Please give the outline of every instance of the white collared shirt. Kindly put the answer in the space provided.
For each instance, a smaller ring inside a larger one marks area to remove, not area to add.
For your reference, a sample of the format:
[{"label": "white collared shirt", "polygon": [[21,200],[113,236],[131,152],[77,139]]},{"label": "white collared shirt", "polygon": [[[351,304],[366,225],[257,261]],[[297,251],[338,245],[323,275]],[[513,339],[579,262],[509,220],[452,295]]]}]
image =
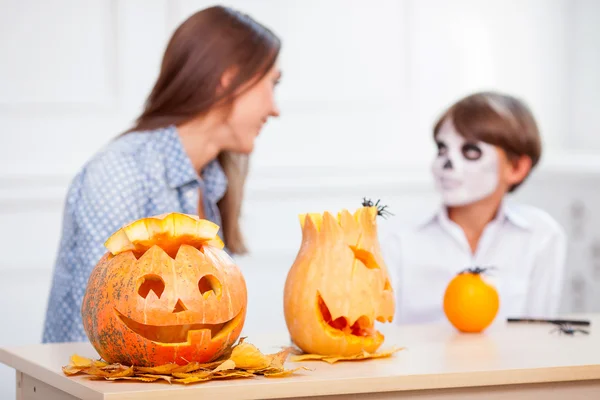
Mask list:
[{"label": "white collared shirt", "polygon": [[495,322],[505,321],[506,317],[552,317],[558,314],[565,270],[566,236],[561,226],[545,212],[531,206],[504,203],[497,214],[496,218],[487,225],[473,254],[461,228],[448,218],[445,207],[441,207],[435,214],[415,224],[402,224],[397,217],[382,229],[381,247],[386,265],[392,277],[397,299],[395,324],[437,322],[445,320],[443,309],[443,296],[448,283],[460,271],[469,267],[495,267],[487,277],[497,288],[500,296],[500,309]]}]

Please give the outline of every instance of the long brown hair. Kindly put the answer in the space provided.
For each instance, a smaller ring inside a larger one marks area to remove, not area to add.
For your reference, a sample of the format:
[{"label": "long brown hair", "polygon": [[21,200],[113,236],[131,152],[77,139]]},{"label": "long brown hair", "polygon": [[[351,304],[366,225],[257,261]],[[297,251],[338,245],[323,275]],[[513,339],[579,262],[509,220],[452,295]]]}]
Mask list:
[{"label": "long brown hair", "polygon": [[[260,80],[274,64],[279,54],[281,44],[279,39],[274,33],[245,14],[224,6],[215,6],[200,11],[192,15],[177,28],[170,40],[165,51],[159,76],[146,102],[142,113],[128,132],[155,129],[166,126],[180,124],[207,112],[218,103],[232,104],[234,93],[247,82]],[[239,222],[244,186],[248,169],[248,157],[244,155],[225,152],[218,155],[218,159],[228,179],[228,189],[218,204],[222,219],[222,230],[225,244],[232,253],[241,254],[247,252]],[[230,85],[219,91],[222,74],[230,67],[235,67],[237,73]]]}]

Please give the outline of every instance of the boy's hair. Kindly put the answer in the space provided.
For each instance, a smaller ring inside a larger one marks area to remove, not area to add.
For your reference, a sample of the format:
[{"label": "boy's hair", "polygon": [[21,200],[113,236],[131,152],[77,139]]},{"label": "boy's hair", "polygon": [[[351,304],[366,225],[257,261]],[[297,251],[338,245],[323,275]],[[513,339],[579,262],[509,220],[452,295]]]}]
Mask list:
[{"label": "boy's hair", "polygon": [[[450,118],[457,132],[467,140],[479,141],[498,146],[504,150],[509,160],[514,160],[522,156],[528,156],[532,161],[531,170],[537,165],[541,156],[542,146],[538,128],[533,114],[524,102],[512,96],[495,92],[477,92],[461,99],[444,112],[434,126],[433,135],[435,139],[445,119]],[[521,182],[510,187],[509,192],[513,192],[526,178]]]}]

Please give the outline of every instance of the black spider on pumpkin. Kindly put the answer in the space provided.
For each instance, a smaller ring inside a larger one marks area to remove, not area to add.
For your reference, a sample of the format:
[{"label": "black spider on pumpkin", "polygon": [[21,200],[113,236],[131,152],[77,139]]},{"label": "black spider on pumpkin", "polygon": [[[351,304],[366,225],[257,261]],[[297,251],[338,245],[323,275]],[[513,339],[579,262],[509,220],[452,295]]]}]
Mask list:
[{"label": "black spider on pumpkin", "polygon": [[387,210],[388,205],[379,205],[380,201],[379,198],[375,203],[370,199],[363,197],[362,206],[365,207],[371,207],[375,206],[377,209],[377,215],[381,216],[384,218],[389,215],[393,216],[395,214],[393,214]]}]

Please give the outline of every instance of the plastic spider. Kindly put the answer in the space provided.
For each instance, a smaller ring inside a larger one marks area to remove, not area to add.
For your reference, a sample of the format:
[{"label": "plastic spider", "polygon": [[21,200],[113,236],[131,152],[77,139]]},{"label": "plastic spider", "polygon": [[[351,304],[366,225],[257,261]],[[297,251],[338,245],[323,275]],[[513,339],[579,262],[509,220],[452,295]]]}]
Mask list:
[{"label": "plastic spider", "polygon": [[384,218],[389,215],[395,215],[393,214],[387,210],[388,205],[379,205],[380,201],[379,199],[375,204],[372,200],[365,198],[363,198],[362,206],[367,207],[373,207],[373,206],[377,207],[377,215],[381,216]]},{"label": "plastic spider", "polygon": [[564,334],[572,336],[576,334],[575,333],[579,332],[585,334],[589,334],[589,331],[582,329],[572,327],[570,324],[559,324],[556,328],[551,331],[551,333],[558,331],[560,335],[561,334]]}]

